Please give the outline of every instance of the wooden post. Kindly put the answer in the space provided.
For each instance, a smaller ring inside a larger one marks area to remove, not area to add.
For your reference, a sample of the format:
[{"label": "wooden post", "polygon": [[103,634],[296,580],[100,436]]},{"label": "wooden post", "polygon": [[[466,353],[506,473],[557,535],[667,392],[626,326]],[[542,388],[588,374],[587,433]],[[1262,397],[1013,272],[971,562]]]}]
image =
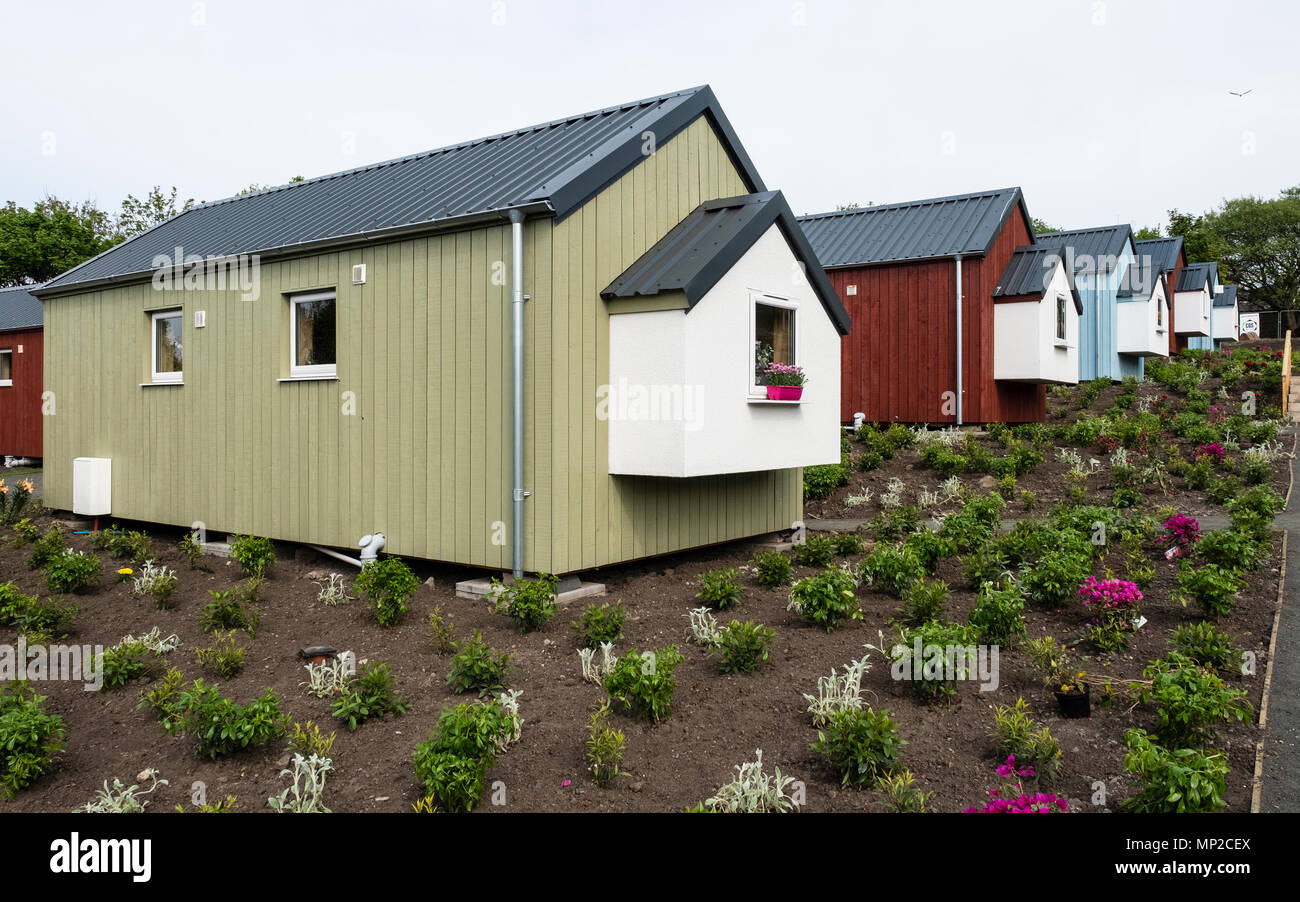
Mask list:
[{"label": "wooden post", "polygon": [[1282,368],[1282,387],[1284,419],[1290,419],[1290,389],[1292,374],[1291,356],[1292,352],[1292,334],[1289,328],[1285,335],[1284,352]]}]

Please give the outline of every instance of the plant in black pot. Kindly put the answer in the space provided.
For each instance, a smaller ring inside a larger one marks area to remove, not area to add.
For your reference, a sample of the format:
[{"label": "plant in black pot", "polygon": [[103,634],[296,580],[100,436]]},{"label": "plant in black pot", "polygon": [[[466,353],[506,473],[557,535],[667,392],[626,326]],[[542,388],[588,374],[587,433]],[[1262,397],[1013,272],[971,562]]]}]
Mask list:
[{"label": "plant in black pot", "polygon": [[1067,718],[1081,718],[1090,716],[1090,691],[1089,686],[1084,680],[1085,672],[1079,672],[1072,674],[1066,675],[1054,690],[1055,695],[1061,715]]},{"label": "plant in black pot", "polygon": [[1052,689],[1063,717],[1090,717],[1090,693],[1088,685],[1084,680],[1086,674],[1073,666],[1063,644],[1050,636],[1027,640],[1024,647],[1044,676],[1044,683]]}]

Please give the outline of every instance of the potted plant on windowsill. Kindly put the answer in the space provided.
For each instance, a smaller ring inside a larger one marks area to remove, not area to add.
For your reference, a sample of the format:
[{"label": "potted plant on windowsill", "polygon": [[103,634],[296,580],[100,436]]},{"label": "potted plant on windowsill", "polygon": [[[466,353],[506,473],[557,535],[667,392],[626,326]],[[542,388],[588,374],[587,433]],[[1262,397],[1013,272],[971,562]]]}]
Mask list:
[{"label": "potted plant on windowsill", "polygon": [[800,400],[806,379],[805,375],[801,367],[778,363],[769,363],[764,367],[763,372],[767,382],[767,395],[769,400],[788,401],[795,401]]}]

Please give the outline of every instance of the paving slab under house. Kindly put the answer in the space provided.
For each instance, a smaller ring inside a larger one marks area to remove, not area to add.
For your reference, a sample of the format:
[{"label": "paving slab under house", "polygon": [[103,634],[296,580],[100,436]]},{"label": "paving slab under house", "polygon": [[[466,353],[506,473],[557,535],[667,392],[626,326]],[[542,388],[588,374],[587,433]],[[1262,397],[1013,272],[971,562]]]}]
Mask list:
[{"label": "paving slab under house", "polygon": [[[1025,249],[1034,243],[1030,217],[1020,188],[995,190],[810,215],[799,218],[816,253],[856,325],[843,350],[840,419],[847,424],[859,413],[872,422],[939,423],[1040,422],[1046,418],[1046,384],[1077,381],[1076,370],[1060,366],[1077,352],[1078,310],[1069,274],[1057,256],[1029,256]],[[1016,287],[998,296],[999,286],[1014,278]]]},{"label": "paving slab under house", "polygon": [[35,462],[42,457],[43,312],[41,301],[30,292],[39,285],[0,288],[0,459],[7,465],[24,465]]},{"label": "paving slab under house", "polygon": [[[192,208],[67,272],[40,289],[50,346],[44,384],[58,396],[58,416],[45,418],[47,506],[75,510],[83,490],[100,489],[104,509],[87,513],[351,549],[363,534],[382,533],[392,554],[513,572],[565,573],[788,529],[802,513],[802,466],[839,462],[840,341],[851,323],[782,195],[766,187],[709,86],[701,86]],[[798,402],[769,403],[755,365],[769,359],[804,368],[810,385]],[[77,458],[109,462],[74,468]]]},{"label": "paving slab under house", "polygon": [[1127,376],[1143,378],[1145,356],[1167,356],[1168,307],[1167,283],[1160,268],[1148,260],[1138,261],[1129,224],[1109,226],[1057,232],[1037,236],[1035,244],[1062,249],[1071,263],[1084,310],[1080,324],[1078,381],[1106,378],[1117,381]]}]

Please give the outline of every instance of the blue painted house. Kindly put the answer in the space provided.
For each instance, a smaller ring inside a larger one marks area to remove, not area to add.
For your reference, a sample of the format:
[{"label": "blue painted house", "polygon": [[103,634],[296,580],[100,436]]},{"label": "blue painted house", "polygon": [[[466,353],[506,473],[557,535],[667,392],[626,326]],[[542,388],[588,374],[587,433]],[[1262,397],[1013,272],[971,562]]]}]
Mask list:
[{"label": "blue painted house", "polygon": [[1105,377],[1117,381],[1127,376],[1143,377],[1143,357],[1167,354],[1169,320],[1167,282],[1153,266],[1134,266],[1136,258],[1131,226],[1124,224],[1059,232],[1036,236],[1036,245],[1061,248],[1072,269],[1084,312],[1079,323],[1079,381]]}]

